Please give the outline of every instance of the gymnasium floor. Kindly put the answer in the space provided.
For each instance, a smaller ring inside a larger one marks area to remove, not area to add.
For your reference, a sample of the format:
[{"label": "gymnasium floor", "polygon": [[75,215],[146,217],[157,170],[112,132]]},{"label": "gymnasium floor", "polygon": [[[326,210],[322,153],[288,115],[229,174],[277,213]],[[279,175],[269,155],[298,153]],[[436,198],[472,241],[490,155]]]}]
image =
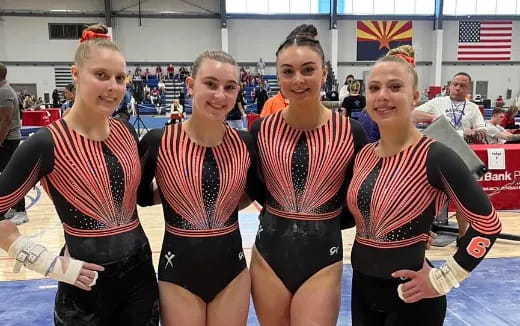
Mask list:
[{"label": "gymnasium floor", "polygon": [[[498,240],[487,259],[472,273],[472,277],[464,282],[460,288],[452,291],[449,296],[448,312],[445,325],[452,326],[482,325],[491,326],[506,326],[520,325],[520,246],[516,241]],[[40,275],[27,270],[17,274],[11,272],[14,261],[2,252],[0,258],[0,322],[1,326],[37,326],[52,325],[54,295],[56,290],[56,282],[49,279],[42,279]],[[41,187],[39,185],[26,196],[30,221],[20,227],[22,233],[32,237],[48,246],[50,250],[57,252],[63,244],[63,233],[53,206]],[[157,262],[164,230],[161,206],[147,207],[139,209],[140,218],[151,243],[155,262]],[[342,306],[338,325],[350,325],[350,297],[349,293],[351,276],[350,253],[353,237],[353,230],[346,230],[343,235],[344,241],[344,277]],[[240,212],[240,224],[246,256],[249,258],[257,227],[257,209],[253,205]],[[520,234],[520,214],[513,212],[501,212],[500,216],[504,225],[504,232]],[[428,256],[437,262],[455,250],[453,244],[443,248],[436,247],[428,252]],[[258,325],[253,309],[251,309],[248,325]]]}]

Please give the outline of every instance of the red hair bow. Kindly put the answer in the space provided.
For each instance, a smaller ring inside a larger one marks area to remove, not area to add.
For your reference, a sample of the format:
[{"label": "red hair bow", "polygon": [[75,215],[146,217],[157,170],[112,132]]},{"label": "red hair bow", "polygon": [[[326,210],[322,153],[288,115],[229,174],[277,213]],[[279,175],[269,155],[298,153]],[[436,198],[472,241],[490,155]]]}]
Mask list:
[{"label": "red hair bow", "polygon": [[80,43],[93,39],[98,38],[104,38],[109,40],[112,38],[107,34],[97,33],[89,30],[83,32],[80,41]]},{"label": "red hair bow", "polygon": [[415,67],[415,60],[414,58],[404,54],[398,53],[393,55],[396,56],[397,56],[402,58],[409,63],[414,67]]}]

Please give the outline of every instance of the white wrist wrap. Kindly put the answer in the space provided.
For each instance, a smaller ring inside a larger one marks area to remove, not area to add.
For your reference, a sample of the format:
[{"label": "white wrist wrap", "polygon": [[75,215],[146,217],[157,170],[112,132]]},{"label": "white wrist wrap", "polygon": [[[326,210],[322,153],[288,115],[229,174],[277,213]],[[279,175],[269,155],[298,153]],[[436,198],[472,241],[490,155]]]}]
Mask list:
[{"label": "white wrist wrap", "polygon": [[12,243],[8,251],[9,256],[16,259],[15,265],[12,272],[18,273],[22,265],[31,270],[59,281],[74,285],[78,277],[84,262],[67,257],[61,256],[54,256],[49,253],[46,247],[40,244],[35,243],[30,239],[21,235]]},{"label": "white wrist wrap", "polygon": [[432,284],[436,291],[442,295],[447,294],[453,287],[458,288],[461,282],[471,274],[465,270],[455,261],[453,257],[449,257],[443,265],[439,268],[432,268],[429,273],[429,278]]}]

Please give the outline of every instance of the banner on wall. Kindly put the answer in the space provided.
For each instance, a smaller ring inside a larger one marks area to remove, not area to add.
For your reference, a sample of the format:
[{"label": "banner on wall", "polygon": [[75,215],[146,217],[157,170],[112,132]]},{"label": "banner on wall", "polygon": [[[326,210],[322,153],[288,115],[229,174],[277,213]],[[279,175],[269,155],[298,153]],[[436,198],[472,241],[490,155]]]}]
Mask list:
[{"label": "banner on wall", "polygon": [[457,58],[460,61],[507,61],[511,60],[511,55],[512,33],[513,32],[512,21],[459,21],[458,55]]},{"label": "banner on wall", "polygon": [[357,61],[374,61],[385,55],[389,49],[404,45],[412,45],[413,30],[412,25],[412,21],[357,21]]}]

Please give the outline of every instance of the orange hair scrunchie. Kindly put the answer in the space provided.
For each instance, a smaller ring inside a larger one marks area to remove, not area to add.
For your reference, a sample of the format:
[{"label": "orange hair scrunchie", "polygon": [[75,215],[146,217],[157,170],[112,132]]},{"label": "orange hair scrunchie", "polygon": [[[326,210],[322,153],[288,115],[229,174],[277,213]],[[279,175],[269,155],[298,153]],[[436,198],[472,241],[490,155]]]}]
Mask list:
[{"label": "orange hair scrunchie", "polygon": [[400,53],[396,53],[398,54],[394,54],[394,56],[397,56],[402,58],[409,63],[414,67],[415,67],[415,60],[414,58],[407,55],[402,54]]},{"label": "orange hair scrunchie", "polygon": [[106,34],[98,33],[89,30],[83,32],[80,41],[80,43],[93,39],[98,38],[104,38],[108,40],[112,39],[111,38],[110,35]]}]

